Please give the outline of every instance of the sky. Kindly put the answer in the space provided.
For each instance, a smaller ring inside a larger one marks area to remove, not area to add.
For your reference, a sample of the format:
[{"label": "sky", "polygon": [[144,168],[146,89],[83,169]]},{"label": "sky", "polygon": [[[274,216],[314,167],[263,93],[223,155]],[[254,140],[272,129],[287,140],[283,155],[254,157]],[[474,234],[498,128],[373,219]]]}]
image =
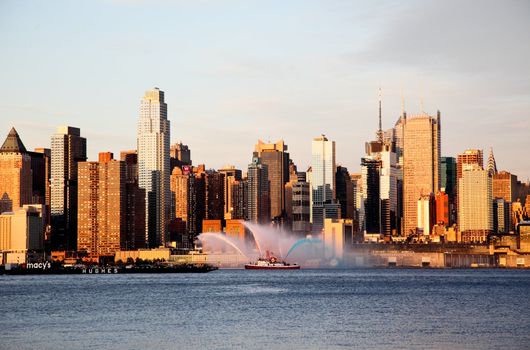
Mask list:
[{"label": "sky", "polygon": [[118,155],[121,150],[136,148],[136,128],[140,100],[146,90],[158,87],[165,92],[172,143],[180,141],[190,146],[193,163],[215,168],[230,164],[246,170],[257,140],[270,141],[285,140],[295,163],[302,172],[310,165],[311,140],[321,134],[336,142],[336,162],[358,173],[365,142],[374,139],[378,121],[378,89],[382,90],[383,129],[392,127],[400,114],[403,100],[408,115],[442,112],[442,156],[454,156],[468,148],[483,148],[486,158],[492,146],[499,170],[508,170],[525,182],[530,176],[530,1],[328,1],[174,0],[19,1],[1,0],[0,5],[0,135],[15,126],[27,148],[50,147],[50,138],[60,124],[79,127],[87,142],[89,160],[97,160],[97,152],[110,151]]}]

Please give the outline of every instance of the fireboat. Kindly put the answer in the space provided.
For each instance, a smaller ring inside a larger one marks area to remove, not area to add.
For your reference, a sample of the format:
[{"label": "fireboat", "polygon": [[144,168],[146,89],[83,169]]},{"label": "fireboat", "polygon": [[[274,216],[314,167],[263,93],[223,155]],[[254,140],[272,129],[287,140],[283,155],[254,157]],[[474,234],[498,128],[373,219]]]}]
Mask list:
[{"label": "fireboat", "polygon": [[245,269],[264,270],[289,270],[300,269],[300,265],[296,264],[289,264],[284,261],[279,260],[272,254],[268,250],[265,258],[261,257],[255,262],[251,263],[245,265]]}]

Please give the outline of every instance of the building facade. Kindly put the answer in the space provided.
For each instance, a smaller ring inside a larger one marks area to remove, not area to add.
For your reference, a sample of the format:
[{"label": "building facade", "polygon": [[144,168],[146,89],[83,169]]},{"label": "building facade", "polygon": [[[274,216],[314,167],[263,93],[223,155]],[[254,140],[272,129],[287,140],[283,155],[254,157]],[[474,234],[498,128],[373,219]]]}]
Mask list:
[{"label": "building facade", "polygon": [[164,100],[164,92],[155,87],[154,89],[146,92],[140,103],[140,114],[138,124],[137,138],[139,185],[146,193],[146,222],[145,239],[149,247],[157,247],[165,244],[168,239],[168,224],[170,208],[170,123],[167,117],[167,105]]},{"label": "building facade", "polygon": [[98,261],[101,256],[113,257],[118,250],[132,248],[126,246],[126,169],[125,162],[113,159],[113,154],[109,152],[99,154],[99,162],[79,162],[78,177],[79,190],[78,201],[78,239],[77,250],[86,252],[94,261]]},{"label": "building facade", "polygon": [[270,202],[269,195],[270,197],[268,174],[268,167],[265,165],[260,163],[260,158],[254,157],[252,162],[248,167],[247,179],[248,183],[247,199],[247,220],[254,223],[265,224],[270,223]]},{"label": "building facade", "polygon": [[26,204],[32,203],[33,187],[33,175],[31,166],[32,160],[24,145],[15,129],[13,127],[9,133],[0,150],[0,213],[15,210]]},{"label": "building facade", "polygon": [[51,250],[68,250],[73,251],[77,249],[78,189],[78,162],[86,162],[86,139],[82,137],[79,128],[67,126],[61,126],[52,137],[51,144],[51,175],[50,180],[51,198],[50,203],[51,225],[52,229],[51,236]]},{"label": "building facade", "polygon": [[[312,161],[310,175],[311,193],[312,231],[318,233],[323,229],[325,218],[336,218],[337,215],[334,215],[334,209],[337,205],[340,211],[340,205],[336,201],[336,179],[335,175],[336,171],[335,146],[335,142],[330,140],[322,134],[321,136],[313,139],[312,144]],[[330,210],[325,210],[327,206]]]},{"label": "building facade", "polygon": [[289,180],[289,153],[287,153],[287,146],[282,139],[275,143],[265,143],[259,139],[258,142],[255,146],[254,157],[260,158],[260,164],[267,166],[267,174],[269,183],[270,211],[271,220],[282,220],[285,216],[285,193],[284,191],[285,185]]},{"label": "building facade", "polygon": [[417,204],[418,199],[423,195],[429,195],[436,192],[440,187],[440,157],[441,143],[440,136],[441,116],[439,111],[436,118],[428,115],[424,113],[417,116],[407,117],[404,122],[404,135],[403,174],[403,223],[404,235],[408,235],[416,229],[418,221]]},{"label": "building facade", "polygon": [[492,182],[490,174],[476,163],[473,167],[465,168],[462,173],[462,177],[459,181],[459,187],[458,191],[459,197],[459,203],[458,216],[459,228],[462,234],[462,240],[465,242],[485,242],[488,236],[493,230],[493,211]]}]

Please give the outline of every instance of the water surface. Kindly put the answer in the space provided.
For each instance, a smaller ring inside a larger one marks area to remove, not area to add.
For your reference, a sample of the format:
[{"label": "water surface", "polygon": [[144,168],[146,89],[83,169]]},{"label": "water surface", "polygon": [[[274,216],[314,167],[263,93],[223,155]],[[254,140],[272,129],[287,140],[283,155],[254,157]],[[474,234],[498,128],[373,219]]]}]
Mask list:
[{"label": "water surface", "polygon": [[530,348],[530,270],[359,269],[351,270],[250,271],[240,270],[222,270],[204,274],[76,275],[51,276],[0,276],[0,349],[218,349],[526,349]]}]

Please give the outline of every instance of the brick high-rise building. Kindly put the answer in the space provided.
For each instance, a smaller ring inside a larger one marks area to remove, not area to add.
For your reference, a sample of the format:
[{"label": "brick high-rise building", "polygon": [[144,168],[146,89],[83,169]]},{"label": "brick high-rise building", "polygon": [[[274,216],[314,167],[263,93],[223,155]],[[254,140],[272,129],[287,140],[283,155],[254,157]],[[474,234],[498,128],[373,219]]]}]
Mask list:
[{"label": "brick high-rise building", "polygon": [[50,182],[51,198],[50,203],[51,225],[52,229],[51,236],[51,250],[69,250],[73,251],[77,249],[77,224],[78,214],[77,210],[78,200],[78,163],[86,161],[86,139],[80,136],[80,128],[65,126],[61,126],[52,137],[51,144],[51,173]]},{"label": "brick high-rise building", "polygon": [[507,202],[514,202],[517,198],[516,199],[517,185],[517,176],[506,171],[501,171],[494,174],[492,178],[492,188],[493,198],[503,198]]},{"label": "brick high-rise building", "polygon": [[116,251],[125,248],[126,234],[126,171],[125,162],[114,160],[111,152],[99,153],[99,162],[79,162],[78,182],[79,186],[78,199],[78,238],[77,251],[86,251],[89,257],[97,262],[101,256],[113,257]]},{"label": "brick high-rise building", "polygon": [[403,223],[404,235],[408,235],[415,230],[418,222],[417,203],[420,196],[437,192],[440,187],[440,183],[441,117],[439,110],[436,118],[428,115],[424,113],[418,116],[407,117],[404,121],[404,137],[403,141],[404,145],[403,164],[403,206],[404,214]]},{"label": "brick high-rise building", "polygon": [[31,158],[20,138],[16,130],[12,128],[9,133],[0,150],[0,213],[12,211],[32,202],[33,186],[33,182],[31,164]]}]

